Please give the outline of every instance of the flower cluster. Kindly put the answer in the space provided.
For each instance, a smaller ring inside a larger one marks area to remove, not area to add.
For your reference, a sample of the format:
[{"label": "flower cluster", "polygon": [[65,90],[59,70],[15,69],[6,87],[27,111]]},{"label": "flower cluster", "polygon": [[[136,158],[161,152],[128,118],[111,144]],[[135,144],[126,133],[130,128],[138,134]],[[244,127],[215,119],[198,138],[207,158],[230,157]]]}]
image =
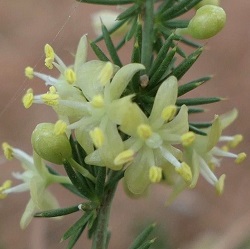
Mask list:
[{"label": "flower cluster", "polygon": [[[36,72],[28,66],[25,71],[26,76],[31,79],[35,76],[45,81],[46,85],[50,86],[47,93],[40,95],[33,95],[33,90],[29,88],[23,99],[24,106],[28,108],[34,103],[43,103],[52,107],[58,115],[59,122],[55,125],[57,132],[52,131],[51,139],[47,137],[48,132],[46,128],[39,129],[39,132],[34,131],[32,138],[33,149],[43,158],[52,162],[62,164],[65,159],[71,158],[71,152],[66,142],[61,141],[55,134],[64,133],[62,140],[73,133],[76,139],[86,153],[85,164],[106,167],[113,170],[125,169],[124,181],[126,190],[136,196],[144,195],[151,183],[165,182],[179,188],[180,184],[186,187],[194,187],[200,173],[214,186],[219,194],[223,191],[224,174],[218,179],[213,172],[215,166],[219,165],[221,160],[216,157],[231,157],[236,158],[236,162],[241,162],[245,157],[244,153],[236,155],[226,150],[218,147],[217,143],[223,141],[240,140],[241,136],[231,137],[221,136],[222,129],[228,126],[236,117],[236,111],[215,118],[211,127],[204,130],[207,136],[199,135],[189,131],[188,110],[187,106],[183,105],[179,108],[175,105],[178,93],[178,82],[175,76],[168,77],[158,89],[150,115],[146,116],[137,104],[132,101],[133,95],[125,95],[124,91],[135,73],[144,69],[144,65],[137,63],[131,63],[120,68],[110,62],[95,60],[87,61],[87,38],[85,34],[80,40],[73,65],[67,67],[49,44],[45,45],[45,65],[50,69],[56,67],[61,75],[57,78]],[[57,147],[58,153],[50,148]],[[59,154],[60,159],[56,160]]]}]

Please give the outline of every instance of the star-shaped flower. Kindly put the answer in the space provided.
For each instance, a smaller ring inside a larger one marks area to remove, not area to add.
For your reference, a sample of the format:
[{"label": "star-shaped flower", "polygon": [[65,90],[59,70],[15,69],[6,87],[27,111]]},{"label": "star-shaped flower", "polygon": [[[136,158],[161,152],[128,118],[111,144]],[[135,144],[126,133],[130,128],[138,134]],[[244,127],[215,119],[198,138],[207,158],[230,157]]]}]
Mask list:
[{"label": "star-shaped flower", "polygon": [[56,199],[47,189],[49,185],[55,182],[64,183],[70,183],[69,179],[68,177],[53,175],[49,172],[40,156],[39,156],[34,152],[32,157],[21,150],[16,148],[11,147],[8,143],[3,143],[2,148],[3,146],[4,153],[7,159],[12,160],[10,159],[15,158],[20,161],[22,166],[24,170],[22,173],[17,172],[13,173],[13,177],[24,182],[16,186],[11,187],[10,181],[6,181],[0,189],[0,195],[2,198],[7,196],[8,194],[29,191],[31,197],[22,216],[20,223],[21,228],[25,229],[30,222],[35,212],[43,210],[47,210],[57,208],[59,207],[58,201]]},{"label": "star-shaped flower", "polygon": [[159,182],[164,176],[164,174],[170,174],[170,171],[163,170],[163,177],[162,174],[162,169],[166,169],[165,165],[171,164],[175,171],[183,177],[187,183],[191,182],[192,178],[191,170],[187,164],[181,160],[181,151],[173,146],[175,145],[183,143],[183,135],[187,133],[189,128],[187,107],[183,105],[176,116],[177,109],[175,105],[178,89],[177,80],[173,75],[166,80],[162,84],[158,89],[150,116],[147,118],[141,109],[136,105],[134,105],[129,116],[124,119],[119,129],[124,133],[130,136],[130,137],[125,143],[126,150],[119,154],[113,163],[120,165],[129,164],[125,172],[125,183],[128,190],[134,194],[139,195],[143,194],[151,182]]}]

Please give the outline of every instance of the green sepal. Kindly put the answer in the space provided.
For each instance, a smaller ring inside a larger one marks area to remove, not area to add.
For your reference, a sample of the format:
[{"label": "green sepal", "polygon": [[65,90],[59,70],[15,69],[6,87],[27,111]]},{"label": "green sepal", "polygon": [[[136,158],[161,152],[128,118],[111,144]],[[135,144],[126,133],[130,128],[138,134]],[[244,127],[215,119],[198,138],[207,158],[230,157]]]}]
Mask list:
[{"label": "green sepal", "polygon": [[[128,248],[131,249],[138,249],[145,244],[145,240],[146,241],[148,237],[154,229],[156,225],[155,223],[154,223],[150,225],[145,228],[136,238],[133,242],[132,245]],[[144,248],[143,246],[142,248]]]},{"label": "green sepal", "polygon": [[181,79],[184,74],[188,71],[198,58],[202,52],[203,50],[203,48],[199,48],[192,53],[185,59],[172,71],[171,75],[174,75],[178,80]]},{"label": "green sepal", "polygon": [[109,59],[105,54],[99,47],[96,43],[92,41],[91,43],[90,41],[90,45],[94,53],[95,53],[99,60],[104,61],[109,61]]},{"label": "green sepal", "polygon": [[98,171],[96,179],[95,192],[99,198],[102,198],[104,191],[105,182],[106,178],[106,167],[97,167]]},{"label": "green sepal", "polygon": [[114,64],[119,65],[117,66],[122,67],[122,64],[118,55],[115,47],[113,43],[109,33],[105,25],[103,23],[102,26],[102,31],[104,39],[104,41],[108,50],[112,60]]},{"label": "green sepal", "polygon": [[217,97],[212,97],[204,98],[200,97],[202,98],[197,98],[181,99],[177,99],[176,104],[176,105],[180,106],[184,104],[188,106],[199,105],[209,104],[212,103],[217,102],[222,100],[221,98]]},{"label": "green sepal", "polygon": [[72,167],[69,162],[65,161],[64,163],[64,167],[66,171],[66,172],[70,179],[73,184],[80,193],[87,199],[94,199],[95,195],[93,192],[92,188],[90,189],[89,185],[88,180],[83,177],[82,175],[77,172],[76,173]]},{"label": "green sepal", "polygon": [[162,62],[166,57],[168,51],[171,45],[175,35],[173,34],[171,34],[167,39],[164,44],[161,48],[151,67],[149,73],[149,77],[151,78],[157,69],[158,69]]},{"label": "green sepal", "polygon": [[159,85],[160,82],[159,82],[165,72],[171,71],[170,70],[169,66],[171,65],[171,61],[172,61],[176,52],[176,48],[173,48],[166,56],[164,60],[161,63],[158,68],[153,74],[149,81],[149,84],[148,89],[151,89],[157,85]]},{"label": "green sepal", "polygon": [[74,213],[75,212],[79,211],[78,205],[74,206],[72,206],[70,207],[57,209],[44,211],[36,213],[34,216],[35,217],[40,217],[42,218],[47,217],[45,218],[50,217],[54,217],[63,216]]},{"label": "green sepal", "polygon": [[201,135],[206,136],[207,134],[207,133],[201,130],[196,127],[189,124],[189,130],[199,135]]},{"label": "green sepal", "polygon": [[136,14],[140,11],[138,11],[140,7],[139,5],[135,4],[133,5],[120,14],[118,15],[116,19],[120,21],[121,20],[127,19],[135,15],[138,15]]},{"label": "green sepal", "polygon": [[178,97],[183,95],[192,90],[198,87],[212,78],[212,76],[205,76],[207,77],[203,77],[193,81],[189,82],[178,87]]},{"label": "green sepal", "polygon": [[107,5],[119,5],[130,4],[136,2],[133,0],[76,0],[79,2],[94,4]]}]

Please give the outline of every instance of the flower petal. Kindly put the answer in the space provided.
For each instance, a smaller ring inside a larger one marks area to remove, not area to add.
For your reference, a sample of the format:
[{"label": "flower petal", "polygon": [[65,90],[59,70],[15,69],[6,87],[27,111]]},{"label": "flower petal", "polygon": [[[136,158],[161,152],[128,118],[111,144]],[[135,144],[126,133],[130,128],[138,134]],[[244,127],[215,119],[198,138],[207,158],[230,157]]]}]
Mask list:
[{"label": "flower petal", "polygon": [[175,104],[177,98],[178,88],[178,83],[176,77],[172,76],[171,76],[165,80],[161,85],[158,90],[156,95],[155,98],[152,110],[149,118],[150,122],[160,117],[163,110],[166,106],[173,105]]},{"label": "flower petal", "polygon": [[81,65],[85,63],[87,59],[87,36],[86,34],[82,36],[79,42],[76,54],[75,56],[74,71],[78,74],[80,70]]},{"label": "flower petal", "polygon": [[207,148],[206,146],[207,151],[208,151],[212,150],[213,146],[214,148],[218,142],[222,132],[222,129],[220,120],[219,116],[216,116],[210,129],[207,136],[208,140],[207,141]]},{"label": "flower petal", "polygon": [[137,63],[132,63],[124,66],[115,74],[110,86],[110,93],[111,99],[118,99],[121,95],[134,75],[137,72],[146,68],[141,64]]}]

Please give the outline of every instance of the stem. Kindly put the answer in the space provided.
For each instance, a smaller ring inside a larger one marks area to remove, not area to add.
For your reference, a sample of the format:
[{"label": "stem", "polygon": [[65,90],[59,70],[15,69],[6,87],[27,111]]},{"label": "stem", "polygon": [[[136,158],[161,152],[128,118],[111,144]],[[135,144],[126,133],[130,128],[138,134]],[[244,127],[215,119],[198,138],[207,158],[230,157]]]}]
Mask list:
[{"label": "stem", "polygon": [[107,190],[104,194],[99,210],[98,215],[97,227],[95,231],[93,239],[92,248],[90,249],[107,249],[109,239],[108,222],[109,224],[110,213],[112,201],[116,190],[117,184],[111,189]]},{"label": "stem", "polygon": [[145,67],[147,72],[149,71],[152,55],[153,34],[154,16],[154,1],[152,0],[147,0],[145,3],[145,14],[144,25],[142,35],[142,50],[141,61],[142,63]]},{"label": "stem", "polygon": [[80,165],[72,158],[71,158],[69,159],[68,160],[68,161],[74,169],[80,173],[85,177],[86,177],[92,181],[92,182],[96,183],[96,180],[94,176],[85,168]]}]

